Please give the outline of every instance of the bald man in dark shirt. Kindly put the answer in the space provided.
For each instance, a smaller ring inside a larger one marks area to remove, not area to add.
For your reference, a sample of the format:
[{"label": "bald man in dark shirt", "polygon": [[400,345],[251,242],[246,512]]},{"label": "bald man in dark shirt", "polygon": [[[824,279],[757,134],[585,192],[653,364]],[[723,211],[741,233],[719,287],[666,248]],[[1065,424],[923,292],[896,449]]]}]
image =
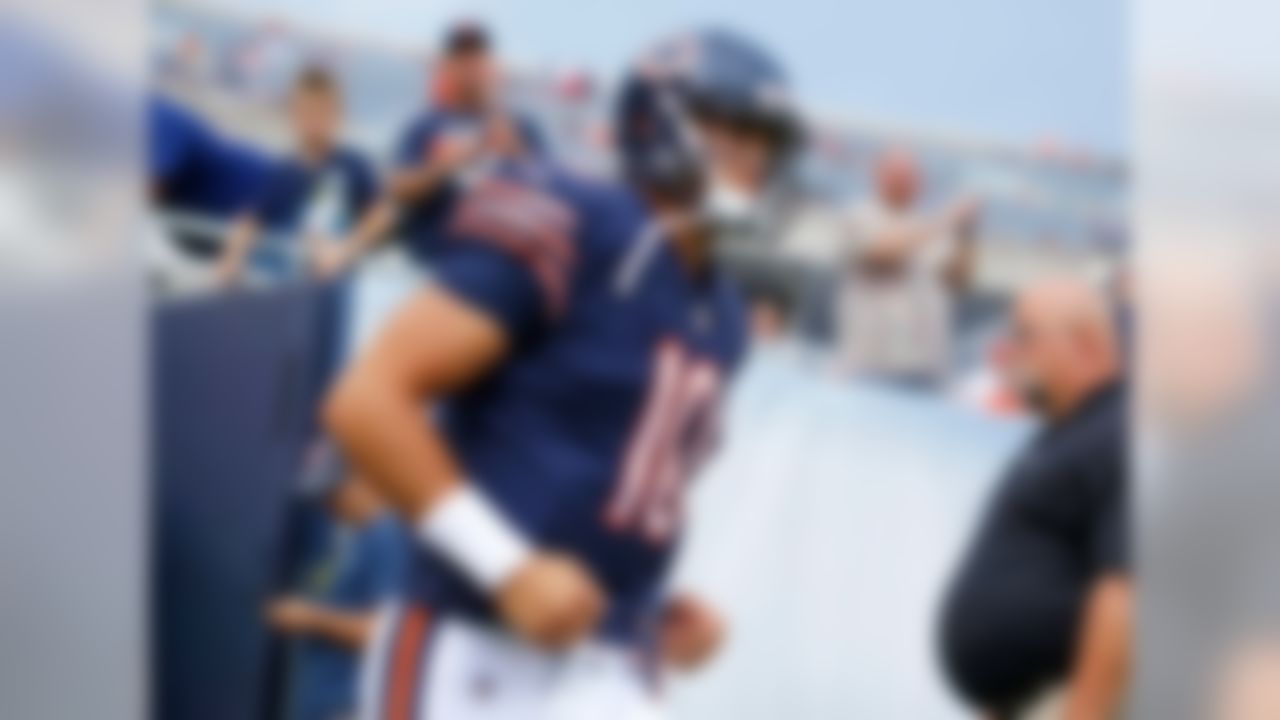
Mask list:
[{"label": "bald man in dark shirt", "polygon": [[1034,284],[1019,295],[1012,313],[1010,375],[1028,406],[1044,419],[1044,427],[1014,460],[994,495],[946,601],[940,631],[946,673],[959,694],[985,716],[998,719],[1107,720],[1119,714],[1129,671],[1132,596],[1128,534],[1125,391],[1121,382],[1121,355],[1110,310],[1100,294],[1075,279],[1051,279]]}]

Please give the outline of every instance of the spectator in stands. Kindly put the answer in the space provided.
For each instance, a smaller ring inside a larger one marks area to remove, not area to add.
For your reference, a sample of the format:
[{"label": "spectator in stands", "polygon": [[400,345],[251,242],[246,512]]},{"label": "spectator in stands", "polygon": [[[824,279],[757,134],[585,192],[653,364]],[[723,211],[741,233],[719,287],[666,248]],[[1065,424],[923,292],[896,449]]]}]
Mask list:
[{"label": "spectator in stands", "polygon": [[1132,630],[1125,391],[1122,382],[1122,357],[1110,307],[1101,294],[1077,279],[1056,279],[1039,282],[1020,294],[1014,307],[1008,372],[1025,405],[1044,417],[1044,426],[1015,459],[995,493],[946,601],[942,622],[943,663],[954,686],[975,709],[996,720],[1110,719],[1120,717],[1128,678]]},{"label": "spectator in stands", "polygon": [[332,487],[319,488],[334,519],[317,560],[303,571],[299,592],[273,600],[267,610],[267,620],[273,629],[290,637],[288,690],[286,716],[290,720],[332,720],[354,716],[359,656],[371,636],[377,606],[399,592],[407,572],[410,544],[397,520],[382,505],[376,494],[357,478],[345,477],[343,465],[333,464],[329,480]]},{"label": "spectator in stands", "polygon": [[971,272],[977,207],[971,200],[960,200],[940,214],[930,215],[917,207],[921,181],[917,160],[903,150],[889,150],[879,159],[875,169],[875,195],[854,208],[848,218],[846,268],[837,306],[837,343],[842,364],[869,375],[915,386],[935,387],[944,381],[950,363],[953,295],[967,286]]},{"label": "spectator in stands", "polygon": [[[275,165],[262,188],[239,213],[228,232],[216,273],[219,284],[230,285],[240,281],[247,265],[277,277],[294,272],[296,263],[290,262],[289,246],[299,247],[307,260],[319,267],[328,267],[331,256],[343,253],[337,246],[357,219],[372,202],[376,194],[374,174],[362,155],[339,144],[344,104],[337,79],[324,68],[312,67],[304,69],[296,78],[289,99],[289,117],[294,138],[294,151]],[[264,232],[275,234],[277,242],[259,252],[252,252]],[[283,238],[302,241],[286,245],[277,241]]]},{"label": "spectator in stands", "polygon": [[411,122],[398,146],[396,164],[381,200],[364,216],[347,247],[351,252],[335,259],[329,270],[336,273],[387,234],[398,231],[417,260],[427,264],[438,250],[440,224],[445,221],[458,188],[484,173],[486,166],[496,161],[525,159],[541,152],[541,139],[531,122],[500,104],[499,73],[492,55],[489,35],[483,27],[466,21],[449,29],[435,79],[435,106]]}]

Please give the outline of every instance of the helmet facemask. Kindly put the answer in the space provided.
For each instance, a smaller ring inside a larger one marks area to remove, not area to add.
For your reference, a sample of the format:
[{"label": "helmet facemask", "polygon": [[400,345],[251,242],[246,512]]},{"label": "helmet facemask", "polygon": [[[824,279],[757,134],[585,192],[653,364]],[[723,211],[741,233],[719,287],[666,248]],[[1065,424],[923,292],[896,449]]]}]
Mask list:
[{"label": "helmet facemask", "polygon": [[684,222],[694,221],[721,235],[757,231],[765,220],[772,197],[778,195],[798,145],[799,123],[787,96],[784,75],[770,57],[751,42],[721,30],[678,35],[644,57],[624,86],[618,114],[619,147],[628,177],[647,196]]}]

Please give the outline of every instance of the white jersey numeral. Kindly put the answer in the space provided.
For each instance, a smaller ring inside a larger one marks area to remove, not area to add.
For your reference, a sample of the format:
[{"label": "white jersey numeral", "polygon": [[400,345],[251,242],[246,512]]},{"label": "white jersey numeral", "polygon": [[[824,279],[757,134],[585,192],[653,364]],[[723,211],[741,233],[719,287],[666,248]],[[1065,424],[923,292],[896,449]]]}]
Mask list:
[{"label": "white jersey numeral", "polygon": [[709,453],[715,441],[716,427],[715,409],[720,391],[721,379],[716,365],[691,355],[678,341],[666,340],[659,344],[653,362],[653,375],[646,400],[627,447],[620,478],[606,511],[605,521],[618,532],[636,531],[655,543],[667,542],[678,528],[681,520],[683,491],[687,480]]}]

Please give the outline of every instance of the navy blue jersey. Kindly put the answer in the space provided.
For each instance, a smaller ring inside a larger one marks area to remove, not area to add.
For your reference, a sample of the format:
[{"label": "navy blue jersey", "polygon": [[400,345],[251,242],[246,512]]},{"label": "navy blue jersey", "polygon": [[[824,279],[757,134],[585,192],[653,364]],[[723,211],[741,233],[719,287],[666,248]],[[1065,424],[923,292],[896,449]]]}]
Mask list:
[{"label": "navy blue jersey", "polygon": [[[453,134],[479,133],[482,119],[475,114],[441,109],[437,109],[422,114],[410,123],[395,150],[395,164],[402,168],[411,168],[420,164],[434,152],[438,143]],[[437,254],[444,241],[444,227],[459,191],[455,183],[450,182],[419,202],[406,208],[401,221],[400,232],[414,256],[423,261],[429,261]],[[534,155],[542,153],[542,140],[534,125],[524,117],[518,116],[513,118],[525,150]]]},{"label": "navy blue jersey", "polygon": [[[562,550],[584,562],[608,594],[610,606],[602,634],[621,641],[640,640],[661,599],[664,578],[680,535],[683,491],[687,480],[716,442],[718,402],[745,349],[744,311],[737,290],[714,268],[697,278],[687,272],[664,237],[647,237],[650,217],[641,202],[629,189],[555,174],[529,181],[490,177],[461,197],[451,224],[450,245],[437,264],[438,285],[501,323],[513,347],[497,371],[441,407],[443,433],[473,482],[542,548]],[[418,560],[414,586],[417,599],[435,609],[491,620],[491,606],[447,562],[425,549]]]},{"label": "navy blue jersey", "polygon": [[375,182],[373,172],[366,160],[355,151],[345,148],[337,148],[320,163],[311,165],[295,155],[281,159],[268,175],[262,189],[248,206],[246,212],[268,229],[279,232],[317,232],[329,235],[345,233],[358,219],[372,200],[375,192]]}]

